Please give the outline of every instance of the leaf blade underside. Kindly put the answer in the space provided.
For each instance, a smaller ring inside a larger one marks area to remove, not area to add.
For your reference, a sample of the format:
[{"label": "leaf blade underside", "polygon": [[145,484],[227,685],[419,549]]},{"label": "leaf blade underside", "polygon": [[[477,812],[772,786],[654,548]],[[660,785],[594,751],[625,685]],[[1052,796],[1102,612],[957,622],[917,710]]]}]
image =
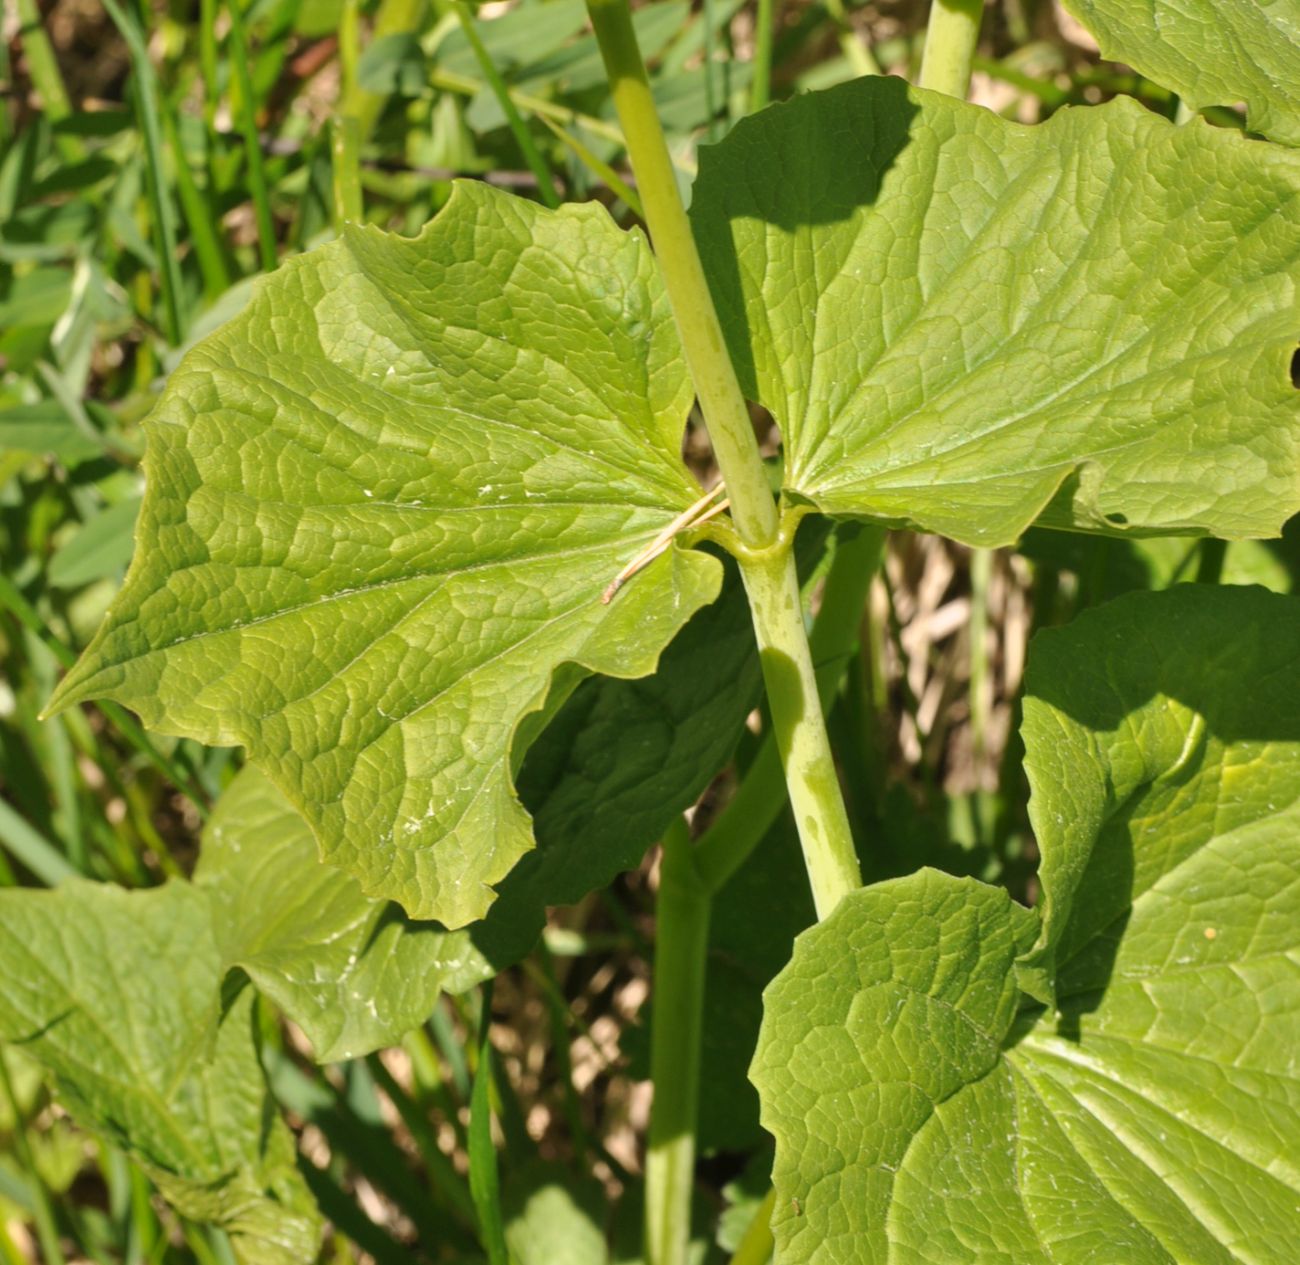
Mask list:
[{"label": "leaf blade underside", "polygon": [[1193,109],[1246,102],[1249,129],[1291,145],[1300,145],[1300,5],[1291,0],[1155,0],[1138,5],[1116,0],[1064,0],[1065,8],[1097,38],[1104,58],[1129,64],[1152,80],[1173,89]]},{"label": "leaf blade underside", "polygon": [[640,235],[620,233],[594,204],[554,212],[465,183],[421,236],[407,241],[364,229],[288,265],[262,285],[247,311],[188,355],[147,424],[149,482],[133,566],[104,626],[51,705],[108,695],[137,710],[149,726],[218,743],[240,743],[310,821],[326,859],[351,871],[368,894],[396,899],[414,916],[461,926],[486,912],[496,884],[533,842],[510,780],[511,743],[520,720],[543,704],[554,672],[566,662],[619,677],[645,675],[679,627],[717,592],[721,568],[711,556],[672,548],[607,607],[598,598],[614,574],[699,494],[677,456],[690,392],[658,274]]},{"label": "leaf blade underside", "polygon": [[831,514],[857,514],[941,533],[973,545],[1010,544],[1045,509],[1050,523],[1088,531],[1271,536],[1299,505],[1300,413],[1289,372],[1300,326],[1300,157],[1199,123],[1178,129],[1128,100],[1059,112],[1043,125],[1026,127],[892,78],[869,77],[767,109],[703,152],[691,216],[745,394],[771,408],[784,435],[787,492]]}]

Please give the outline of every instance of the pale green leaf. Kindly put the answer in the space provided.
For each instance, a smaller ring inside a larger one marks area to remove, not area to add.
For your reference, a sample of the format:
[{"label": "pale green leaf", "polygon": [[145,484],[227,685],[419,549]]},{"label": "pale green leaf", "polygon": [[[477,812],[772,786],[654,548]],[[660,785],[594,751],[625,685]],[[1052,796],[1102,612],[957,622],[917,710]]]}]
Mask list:
[{"label": "pale green leaf", "polygon": [[1035,920],[997,888],[927,870],[864,888],[843,899],[830,917],[798,938],[793,958],[765,993],[765,1021],[751,1073],[763,1104],[763,1123],[778,1139],[774,1179],[778,1194],[773,1223],[782,1262],[841,1262],[861,1265],[909,1258],[889,1256],[886,1225],[896,1178],[916,1134],[940,1103],[998,1066],[1000,1043],[1016,1012],[1013,960],[1033,939]]},{"label": "pale green leaf", "polygon": [[82,1124],[101,1131],[137,1159],[181,1213],[224,1226],[245,1265],[299,1265],[315,1256],[319,1219],[294,1162],[294,1140],[270,1107],[254,1041],[249,990],[223,1013],[220,988],[223,971],[205,894],[184,882],[133,894],[109,885],[70,880],[54,891],[0,891],[0,1039],[15,1043],[55,1074],[62,1101]]},{"label": "pale green leaf", "polygon": [[1066,628],[1042,631],[1034,640],[1027,670],[1023,726],[1032,824],[1041,855],[1043,934],[1034,965],[1047,967],[1053,948],[1072,958],[1167,872],[1224,834],[1261,825],[1290,810],[1300,787],[1300,724],[1295,717],[1300,696],[1300,605],[1259,588],[1177,586],[1162,594],[1134,593],[1083,614]]},{"label": "pale green leaf", "polygon": [[1249,128],[1283,142],[1300,146],[1300,4],[1293,0],[1093,0],[1064,0],[1065,7],[1097,38],[1104,57],[1130,64],[1148,78],[1173,89],[1194,109],[1245,101]]},{"label": "pale green leaf", "polygon": [[346,873],[320,863],[308,825],[262,773],[249,765],[225,791],[207,828],[195,880],[212,897],[214,926],[224,964],[241,968],[305,1032],[321,1062],[354,1057],[388,1045],[427,1017],[441,991],[461,991],[509,966],[529,951],[544,923],[546,908],[577,901],[636,863],[669,822],[688,806],[727,757],[759,695],[759,671],[744,591],[732,566],[721,599],[699,612],[666,650],[654,675],[634,682],[594,676],[581,684],[533,746],[519,780],[523,800],[534,816],[538,845],[507,877],[487,918],[456,932],[407,918],[396,905],[367,897]]},{"label": "pale green leaf", "polygon": [[356,1057],[394,1043],[429,1016],[442,990],[464,988],[494,973],[472,946],[468,931],[449,932],[438,924],[413,922],[395,904],[366,897],[352,877],[319,861],[315,842],[304,820],[258,769],[248,766],[227,789],[205,831],[195,882],[211,897],[213,925],[223,967],[241,967],[263,993],[306,1033],[317,1059],[325,1063]]},{"label": "pale green leaf", "polygon": [[514,729],[546,699],[553,673],[567,663],[625,678],[648,674],[675,631],[716,594],[722,569],[713,557],[673,548],[645,569],[607,606],[599,600],[612,577],[699,495],[677,454],[690,391],[658,274],[641,235],[620,233],[599,206],[569,206],[554,214],[478,184],[460,184],[445,210],[414,240],[363,229],[288,263],[262,285],[246,311],[188,355],[146,426],[148,486],[133,567],[105,625],[57,695],[56,705],[107,695],[137,710],[149,726],[215,743],[240,743],[309,820],[326,859],[351,871],[367,894],[399,900],[411,915],[459,927],[486,912],[496,884],[532,845],[530,825],[510,786]]},{"label": "pale green leaf", "polygon": [[766,110],[702,153],[691,216],[745,392],[772,409],[784,435],[786,492],[829,513],[865,515],[987,545],[1011,542],[1050,505],[1049,521],[1086,530],[1271,535],[1300,503],[1300,401],[1289,379],[1300,323],[1300,155],[1198,123],[1178,128],[1128,100],[1063,112],[1032,128],[891,78],[869,77]]},{"label": "pale green leaf", "polygon": [[1015,950],[1033,939],[1037,921],[992,888],[926,873],[861,890],[797,942],[794,960],[769,990],[764,1032],[753,1070],[778,1147],[776,1228],[783,1262],[950,1262],[1077,1265],[1103,1260],[1145,1265],[1286,1261],[1300,1232],[1300,601],[1262,592],[1186,586],[1160,594],[1133,594],[1033,643],[1025,731],[1054,956],[1040,954],[1037,968],[1055,988],[1056,1009],[1045,1012],[1019,991]]}]

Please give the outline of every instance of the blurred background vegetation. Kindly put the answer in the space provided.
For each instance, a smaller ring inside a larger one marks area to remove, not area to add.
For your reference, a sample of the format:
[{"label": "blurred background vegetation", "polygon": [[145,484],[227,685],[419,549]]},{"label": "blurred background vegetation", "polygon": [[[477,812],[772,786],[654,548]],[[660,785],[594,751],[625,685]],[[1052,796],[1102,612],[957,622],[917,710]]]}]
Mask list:
[{"label": "blurred background vegetation", "polygon": [[[140,888],[192,869],[204,815],[238,768],[239,753],[145,735],[131,716],[108,705],[37,719],[58,674],[86,642],[123,577],[142,491],[140,423],[185,348],[239,311],[259,275],[332,236],[345,217],[412,234],[441,207],[456,176],[488,181],[544,202],[599,199],[624,226],[638,223],[638,204],[582,0],[493,0],[474,12],[461,0],[5,0],[0,78],[0,885],[53,885],[72,873]],[[1017,695],[1031,631],[1122,591],[1188,581],[1256,582],[1290,592],[1300,564],[1296,535],[1271,543],[1127,542],[1031,533],[1017,550],[978,555],[932,537],[894,536],[864,619],[861,649],[830,719],[854,813],[886,822],[884,871],[927,859],[1032,893],[1033,862],[1015,734]],[[556,914],[536,952],[497,982],[491,1014],[507,1214],[515,1228],[543,1215],[576,1228],[551,1242],[517,1235],[523,1265],[577,1261],[583,1225],[606,1225],[612,1261],[639,1259],[639,1171],[649,1102],[644,1027],[656,876],[653,856],[609,890]],[[323,1261],[475,1260],[480,1252],[465,1175],[468,1091],[479,1039],[477,999],[449,997],[400,1047],[350,1064],[316,1067],[297,1033],[264,1011],[264,1057],[274,1092],[298,1132],[303,1169],[332,1226]],[[915,75],[927,14],[920,0],[653,0],[634,15],[684,190],[698,149],[764,102],[868,73]],[[77,1131],[51,1101],[37,1067],[13,1049],[0,1052],[0,1262],[231,1262],[225,1238],[177,1218],[112,1143]],[[752,1049],[760,988],[784,960],[802,916],[783,896],[802,876],[785,822],[774,829],[761,890],[740,879],[719,898],[713,933],[700,1166],[699,1259],[727,1260],[765,1191],[769,1155],[742,1075]],[[1032,124],[1064,106],[1128,93],[1172,118],[1178,102],[1126,68],[1099,63],[1090,40],[1048,0],[1002,0],[987,8],[972,97],[997,112]],[[695,426],[685,438],[687,459],[707,467],[705,442]],[[732,771],[696,810],[707,815],[725,797]],[[773,451],[770,422],[754,420]]]}]

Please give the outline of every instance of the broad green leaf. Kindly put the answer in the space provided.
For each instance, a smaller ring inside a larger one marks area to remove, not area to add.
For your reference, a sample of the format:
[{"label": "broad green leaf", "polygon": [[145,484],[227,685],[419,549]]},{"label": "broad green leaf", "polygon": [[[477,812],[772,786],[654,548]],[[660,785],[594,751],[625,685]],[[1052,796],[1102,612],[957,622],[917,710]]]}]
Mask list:
[{"label": "broad green leaf", "polygon": [[1290,797],[1300,794],[1300,724],[1294,719],[1300,699],[1300,605],[1257,588],[1178,586],[1160,595],[1135,593],[1083,614],[1066,628],[1044,631],[1035,638],[1029,659],[1022,731],[1031,792],[1030,818],[1040,850],[1043,932],[1034,967],[1048,967],[1053,949],[1072,958],[1168,870],[1225,834],[1262,826],[1291,809]]},{"label": "broad green leaf", "polygon": [[1193,109],[1246,102],[1248,127],[1273,139],[1300,146],[1300,4],[1295,0],[1134,0],[1064,0],[1065,7],[1097,38],[1103,57],[1127,63],[1149,78],[1175,90]]},{"label": "broad green leaf", "polygon": [[214,931],[223,967],[241,967],[268,998],[303,1030],[321,1063],[353,1058],[391,1044],[427,1018],[443,989],[460,990],[494,973],[473,948],[468,931],[450,932],[435,923],[412,922],[395,904],[366,897],[352,877],[319,861],[315,842],[304,820],[259,771],[250,766],[227,789],[205,831],[195,883],[211,897]]},{"label": "broad green leaf", "polygon": [[1015,1015],[1014,959],[1034,938],[1034,918],[998,889],[928,870],[864,888],[843,899],[829,918],[798,937],[793,959],[766,991],[764,1027],[750,1073],[763,1103],[763,1123],[778,1140],[774,1180],[778,1194],[773,1222],[782,1262],[852,1262],[859,1265],[910,1258],[890,1255],[886,1226],[897,1176],[921,1127],[943,1101],[996,1068],[1001,1040]]},{"label": "broad green leaf", "polygon": [[510,782],[514,729],[546,700],[553,673],[566,664],[625,678],[649,674],[663,645],[719,588],[718,560],[674,547],[646,568],[607,606],[599,600],[611,578],[699,495],[677,454],[690,392],[658,274],[641,235],[619,232],[602,209],[590,204],[553,212],[468,182],[418,238],[405,240],[364,228],[287,264],[263,284],[247,309],[185,358],[146,427],[148,485],[132,568],[108,620],[57,694],[54,706],[107,695],[137,710],[149,726],[215,743],[240,743],[309,820],[326,860],[350,870],[368,895],[397,899],[412,916],[460,926],[486,913],[496,884],[533,842]]},{"label": "broad green leaf", "polygon": [[133,894],[109,885],[71,880],[53,891],[0,891],[0,1038],[14,1043],[55,1073],[62,1099],[79,1122],[103,1132],[139,1160],[169,1200],[185,1215],[218,1223],[230,1233],[240,1260],[248,1265],[299,1265],[315,1256],[319,1221],[295,1165],[293,1140],[285,1124],[270,1110],[254,1040],[249,990],[222,1012],[221,981],[224,971],[212,929],[206,894],[183,882]]},{"label": "broad green leaf", "polygon": [[1032,128],[890,78],[870,77],[765,110],[703,153],[691,216],[744,390],[772,410],[784,434],[786,492],[825,511],[911,525],[984,546],[1011,542],[1050,505],[1049,522],[1087,530],[1269,536],[1300,503],[1300,402],[1289,376],[1300,324],[1300,155],[1199,124],[1177,128],[1128,100],[1060,113]]},{"label": "broad green leaf", "polygon": [[1056,1008],[1045,1012],[1019,991],[1016,952],[1034,939],[1038,921],[993,888],[926,873],[860,890],[797,942],[794,960],[768,991],[764,1031],[753,1071],[778,1146],[776,1227],[781,1261],[1078,1263],[1117,1259],[1136,1265],[1285,1261],[1300,1233],[1300,1114],[1296,1058],[1300,1026],[1300,602],[1268,593],[1189,586],[1120,599],[1034,641],[1025,728],[1054,955],[1038,965],[1055,986]]},{"label": "broad green leaf", "polygon": [[663,655],[656,673],[638,682],[596,677],[582,683],[533,745],[519,779],[523,800],[534,816],[538,845],[506,879],[487,919],[456,932],[407,918],[394,904],[366,897],[350,876],[319,863],[310,830],[281,793],[255,768],[248,766],[224,793],[206,830],[195,880],[212,897],[214,926],[224,964],[242,968],[266,996],[303,1029],[321,1062],[350,1058],[390,1044],[427,1017],[441,991],[461,991],[512,964],[531,950],[550,906],[573,903],[637,863],[667,824],[691,804],[729,754],[759,693],[759,672],[747,604],[735,568],[730,566],[722,597],[696,615]]}]

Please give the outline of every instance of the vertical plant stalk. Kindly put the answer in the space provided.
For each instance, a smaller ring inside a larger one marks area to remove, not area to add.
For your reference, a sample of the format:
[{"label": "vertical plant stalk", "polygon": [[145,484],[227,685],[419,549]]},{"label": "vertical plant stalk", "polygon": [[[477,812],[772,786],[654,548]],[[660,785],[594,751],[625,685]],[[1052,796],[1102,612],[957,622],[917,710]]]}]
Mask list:
[{"label": "vertical plant stalk", "polygon": [[861,875],[819,699],[816,677],[803,624],[801,599],[794,561],[792,532],[783,531],[780,541],[766,550],[742,555],[742,575],[752,611],[774,731],[810,881],[818,920],[826,918],[844,896],[862,885]]},{"label": "vertical plant stalk", "polygon": [[677,185],[631,20],[626,0],[588,0],[588,9],[602,53],[618,115],[690,372],[732,505],[732,516],[743,544],[760,549],[776,542],[779,520],[748,413],[727,350]]},{"label": "vertical plant stalk", "polygon": [[258,231],[259,249],[262,271],[273,272],[277,263],[275,230],[256,117],[256,105],[250,67],[250,55],[242,9],[242,0],[229,0],[231,58],[238,94],[237,122],[244,141],[250,188]]},{"label": "vertical plant stalk", "polygon": [[970,646],[969,699],[972,746],[977,769],[982,770],[987,747],[987,733],[990,713],[989,700],[988,597],[988,589],[991,576],[992,550],[974,549],[970,561],[971,607],[969,630]]},{"label": "vertical plant stalk", "polygon": [[216,133],[216,118],[218,106],[219,82],[218,68],[219,58],[216,28],[217,18],[217,0],[200,0],[199,26],[198,33],[200,74],[203,81],[203,118],[208,131],[209,143]]},{"label": "vertical plant stalk", "polygon": [[750,601],[776,732],[819,916],[825,916],[843,896],[862,883],[818,697],[813,666],[804,625],[792,550],[795,515],[782,525],[676,182],[628,9],[627,0],[588,0],[588,5],[685,356],[730,501],[740,563]]},{"label": "vertical plant stalk", "polygon": [[[856,646],[864,617],[867,598],[882,557],[885,537],[884,528],[864,525],[853,538],[839,540],[823,586],[822,601],[809,638],[823,712],[829,707]],[[712,894],[720,890],[743,863],[774,822],[787,800],[775,736],[768,734],[733,798],[696,844],[695,868]]]},{"label": "vertical plant stalk", "polygon": [[[42,111],[51,123],[56,123],[72,114],[72,107],[52,45],[43,25],[37,0],[17,0],[18,30],[30,80],[40,96]],[[66,161],[75,161],[84,156],[83,146],[76,136],[58,135],[55,144]]]},{"label": "vertical plant stalk", "polygon": [[504,113],[511,131],[531,172],[537,181],[540,199],[547,206],[554,210],[560,203],[553,175],[538,148],[489,52],[481,39],[466,0],[453,0],[453,8],[487,82]]},{"label": "vertical plant stalk", "polygon": [[984,0],[932,0],[920,76],[921,86],[964,100],[968,93],[973,59],[978,40]]},{"label": "vertical plant stalk", "polygon": [[339,106],[330,128],[334,225],[337,233],[345,223],[360,223],[364,216],[360,168],[361,129],[358,114],[359,88],[357,74],[360,51],[358,0],[345,0],[338,36],[340,79]]},{"label": "vertical plant stalk", "polygon": [[693,1190],[706,958],[711,898],[694,867],[694,851],[685,822],[679,818],[664,835],[657,906],[651,1062],[654,1091],[646,1169],[646,1246],[649,1265],[688,1265],[691,1195]]},{"label": "vertical plant stalk", "polygon": [[776,0],[757,0],[753,70],[750,104],[750,112],[756,112],[764,107],[770,102],[770,93]]},{"label": "vertical plant stalk", "polygon": [[1197,548],[1197,563],[1196,582],[1206,584],[1220,584],[1226,555],[1227,541],[1207,537],[1201,540]]},{"label": "vertical plant stalk", "polygon": [[856,76],[883,74],[882,69],[865,37],[855,30],[850,20],[843,0],[825,0],[825,7],[837,27],[837,39],[842,53]]},{"label": "vertical plant stalk", "polygon": [[205,293],[209,303],[214,302],[230,287],[230,277],[227,268],[218,225],[212,214],[210,205],[197,186],[185,155],[174,110],[169,105],[163,116],[167,142],[172,156],[172,164],[179,201],[190,232],[190,238],[203,280]]},{"label": "vertical plant stalk", "polygon": [[160,266],[160,282],[166,319],[165,328],[168,340],[174,347],[181,343],[185,333],[181,307],[181,277],[177,258],[175,214],[163,177],[163,145],[159,118],[157,85],[143,36],[134,18],[123,10],[115,0],[104,0],[104,6],[127,45],[133,72],[132,96],[145,141],[147,188],[152,211]]}]

